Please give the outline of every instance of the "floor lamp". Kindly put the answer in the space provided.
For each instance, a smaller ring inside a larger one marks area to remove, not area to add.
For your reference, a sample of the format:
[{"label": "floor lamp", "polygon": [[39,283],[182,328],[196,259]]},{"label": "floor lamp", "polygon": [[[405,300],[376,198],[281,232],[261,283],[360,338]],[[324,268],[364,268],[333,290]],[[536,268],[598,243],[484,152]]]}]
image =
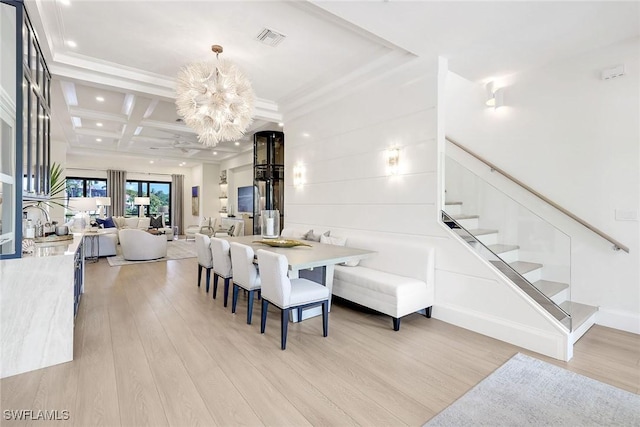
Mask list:
[{"label": "floor lamp", "polygon": [[150,205],[150,198],[148,197],[135,197],[134,200],[134,205],[138,205],[139,207],[139,217],[144,217],[144,206],[146,206]]}]

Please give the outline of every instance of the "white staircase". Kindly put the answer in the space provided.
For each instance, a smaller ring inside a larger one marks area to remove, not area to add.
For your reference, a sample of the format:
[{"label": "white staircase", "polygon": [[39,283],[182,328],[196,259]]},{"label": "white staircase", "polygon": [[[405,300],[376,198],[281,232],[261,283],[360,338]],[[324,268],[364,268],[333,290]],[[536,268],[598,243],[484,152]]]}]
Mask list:
[{"label": "white staircase", "polygon": [[[463,212],[463,202],[445,202],[445,212],[505,263],[547,297],[571,316],[571,335],[573,344],[595,323],[595,314],[599,308],[570,301],[570,295],[569,284],[545,280],[544,265],[542,264],[520,259],[518,242],[501,242],[500,230],[480,228],[481,220],[479,216]],[[521,279],[502,263],[498,261],[489,261],[514,282]],[[466,232],[458,232],[471,246],[477,245],[474,239],[467,236]]]}]

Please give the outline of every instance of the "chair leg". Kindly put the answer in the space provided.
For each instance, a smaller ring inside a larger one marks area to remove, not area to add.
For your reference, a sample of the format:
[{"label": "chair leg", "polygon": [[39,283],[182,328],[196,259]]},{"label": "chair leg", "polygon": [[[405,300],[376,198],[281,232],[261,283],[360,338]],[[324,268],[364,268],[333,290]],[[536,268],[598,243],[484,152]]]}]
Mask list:
[{"label": "chair leg", "polygon": [[211,268],[206,268],[206,292],[208,293],[210,288],[211,270]]},{"label": "chair leg", "polygon": [[203,266],[199,264],[198,265],[198,282],[197,284],[199,288],[201,285],[202,270]]},{"label": "chair leg", "polygon": [[298,322],[302,321],[302,312],[303,312],[302,308],[297,308],[297,318]]},{"label": "chair leg", "polygon": [[261,314],[261,334],[264,334],[265,330],[267,317],[268,307],[268,301],[263,299],[262,301]]},{"label": "chair leg", "polygon": [[284,350],[286,349],[286,344],[288,327],[289,319],[289,313],[290,309],[285,309],[281,310],[281,349]]},{"label": "chair leg", "polygon": [[251,324],[252,318],[253,303],[254,295],[254,291],[249,291],[248,294],[248,298],[247,319],[247,324]]},{"label": "chair leg", "polygon": [[238,296],[239,286],[234,283],[233,287],[232,304],[232,313],[235,313],[236,311],[237,302]]},{"label": "chair leg", "polygon": [[225,278],[224,281],[224,307],[227,307],[228,298],[229,290],[230,278]]},{"label": "chair leg", "polygon": [[322,308],[323,328],[323,336],[326,337],[328,336],[328,301],[326,301],[322,303]]},{"label": "chair leg", "polygon": [[428,306],[430,307],[425,308],[425,315],[427,318],[431,318],[432,312],[432,306]]},{"label": "chair leg", "polygon": [[397,318],[393,317],[393,327],[394,331],[398,331],[400,328],[400,318]]},{"label": "chair leg", "polygon": [[214,271],[213,286],[214,284],[213,293],[213,299],[216,299],[217,291],[218,279],[219,275]]}]

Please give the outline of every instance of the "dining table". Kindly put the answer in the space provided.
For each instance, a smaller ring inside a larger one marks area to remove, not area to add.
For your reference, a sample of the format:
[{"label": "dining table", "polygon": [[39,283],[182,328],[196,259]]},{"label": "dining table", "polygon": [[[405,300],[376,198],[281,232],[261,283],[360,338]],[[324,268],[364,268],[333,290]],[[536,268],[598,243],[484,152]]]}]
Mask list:
[{"label": "dining table", "polygon": [[[252,235],[236,237],[223,237],[230,242],[236,242],[247,245],[253,248],[255,253],[260,249],[283,255],[287,258],[288,266],[288,278],[293,279],[301,277],[318,282],[327,287],[331,293],[332,289],[335,266],[350,261],[356,261],[373,256],[377,253],[370,250],[327,244],[314,241],[300,240],[304,245],[289,247],[281,247],[271,246],[261,242],[265,239],[260,235]],[[320,307],[314,307],[303,310],[302,320],[322,314]],[[291,310],[291,321],[298,322],[297,310]],[[331,299],[328,306],[330,311]]]}]

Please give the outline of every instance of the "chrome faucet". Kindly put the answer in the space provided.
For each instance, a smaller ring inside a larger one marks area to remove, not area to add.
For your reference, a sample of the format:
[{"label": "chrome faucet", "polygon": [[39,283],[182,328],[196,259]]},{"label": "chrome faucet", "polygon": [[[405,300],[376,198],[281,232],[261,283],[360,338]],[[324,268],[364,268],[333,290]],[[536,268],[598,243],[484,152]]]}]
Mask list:
[{"label": "chrome faucet", "polygon": [[46,210],[42,207],[38,205],[27,205],[22,208],[23,213],[28,211],[31,208],[40,210],[44,214],[45,218],[45,223],[51,224],[51,219],[47,210]]}]

